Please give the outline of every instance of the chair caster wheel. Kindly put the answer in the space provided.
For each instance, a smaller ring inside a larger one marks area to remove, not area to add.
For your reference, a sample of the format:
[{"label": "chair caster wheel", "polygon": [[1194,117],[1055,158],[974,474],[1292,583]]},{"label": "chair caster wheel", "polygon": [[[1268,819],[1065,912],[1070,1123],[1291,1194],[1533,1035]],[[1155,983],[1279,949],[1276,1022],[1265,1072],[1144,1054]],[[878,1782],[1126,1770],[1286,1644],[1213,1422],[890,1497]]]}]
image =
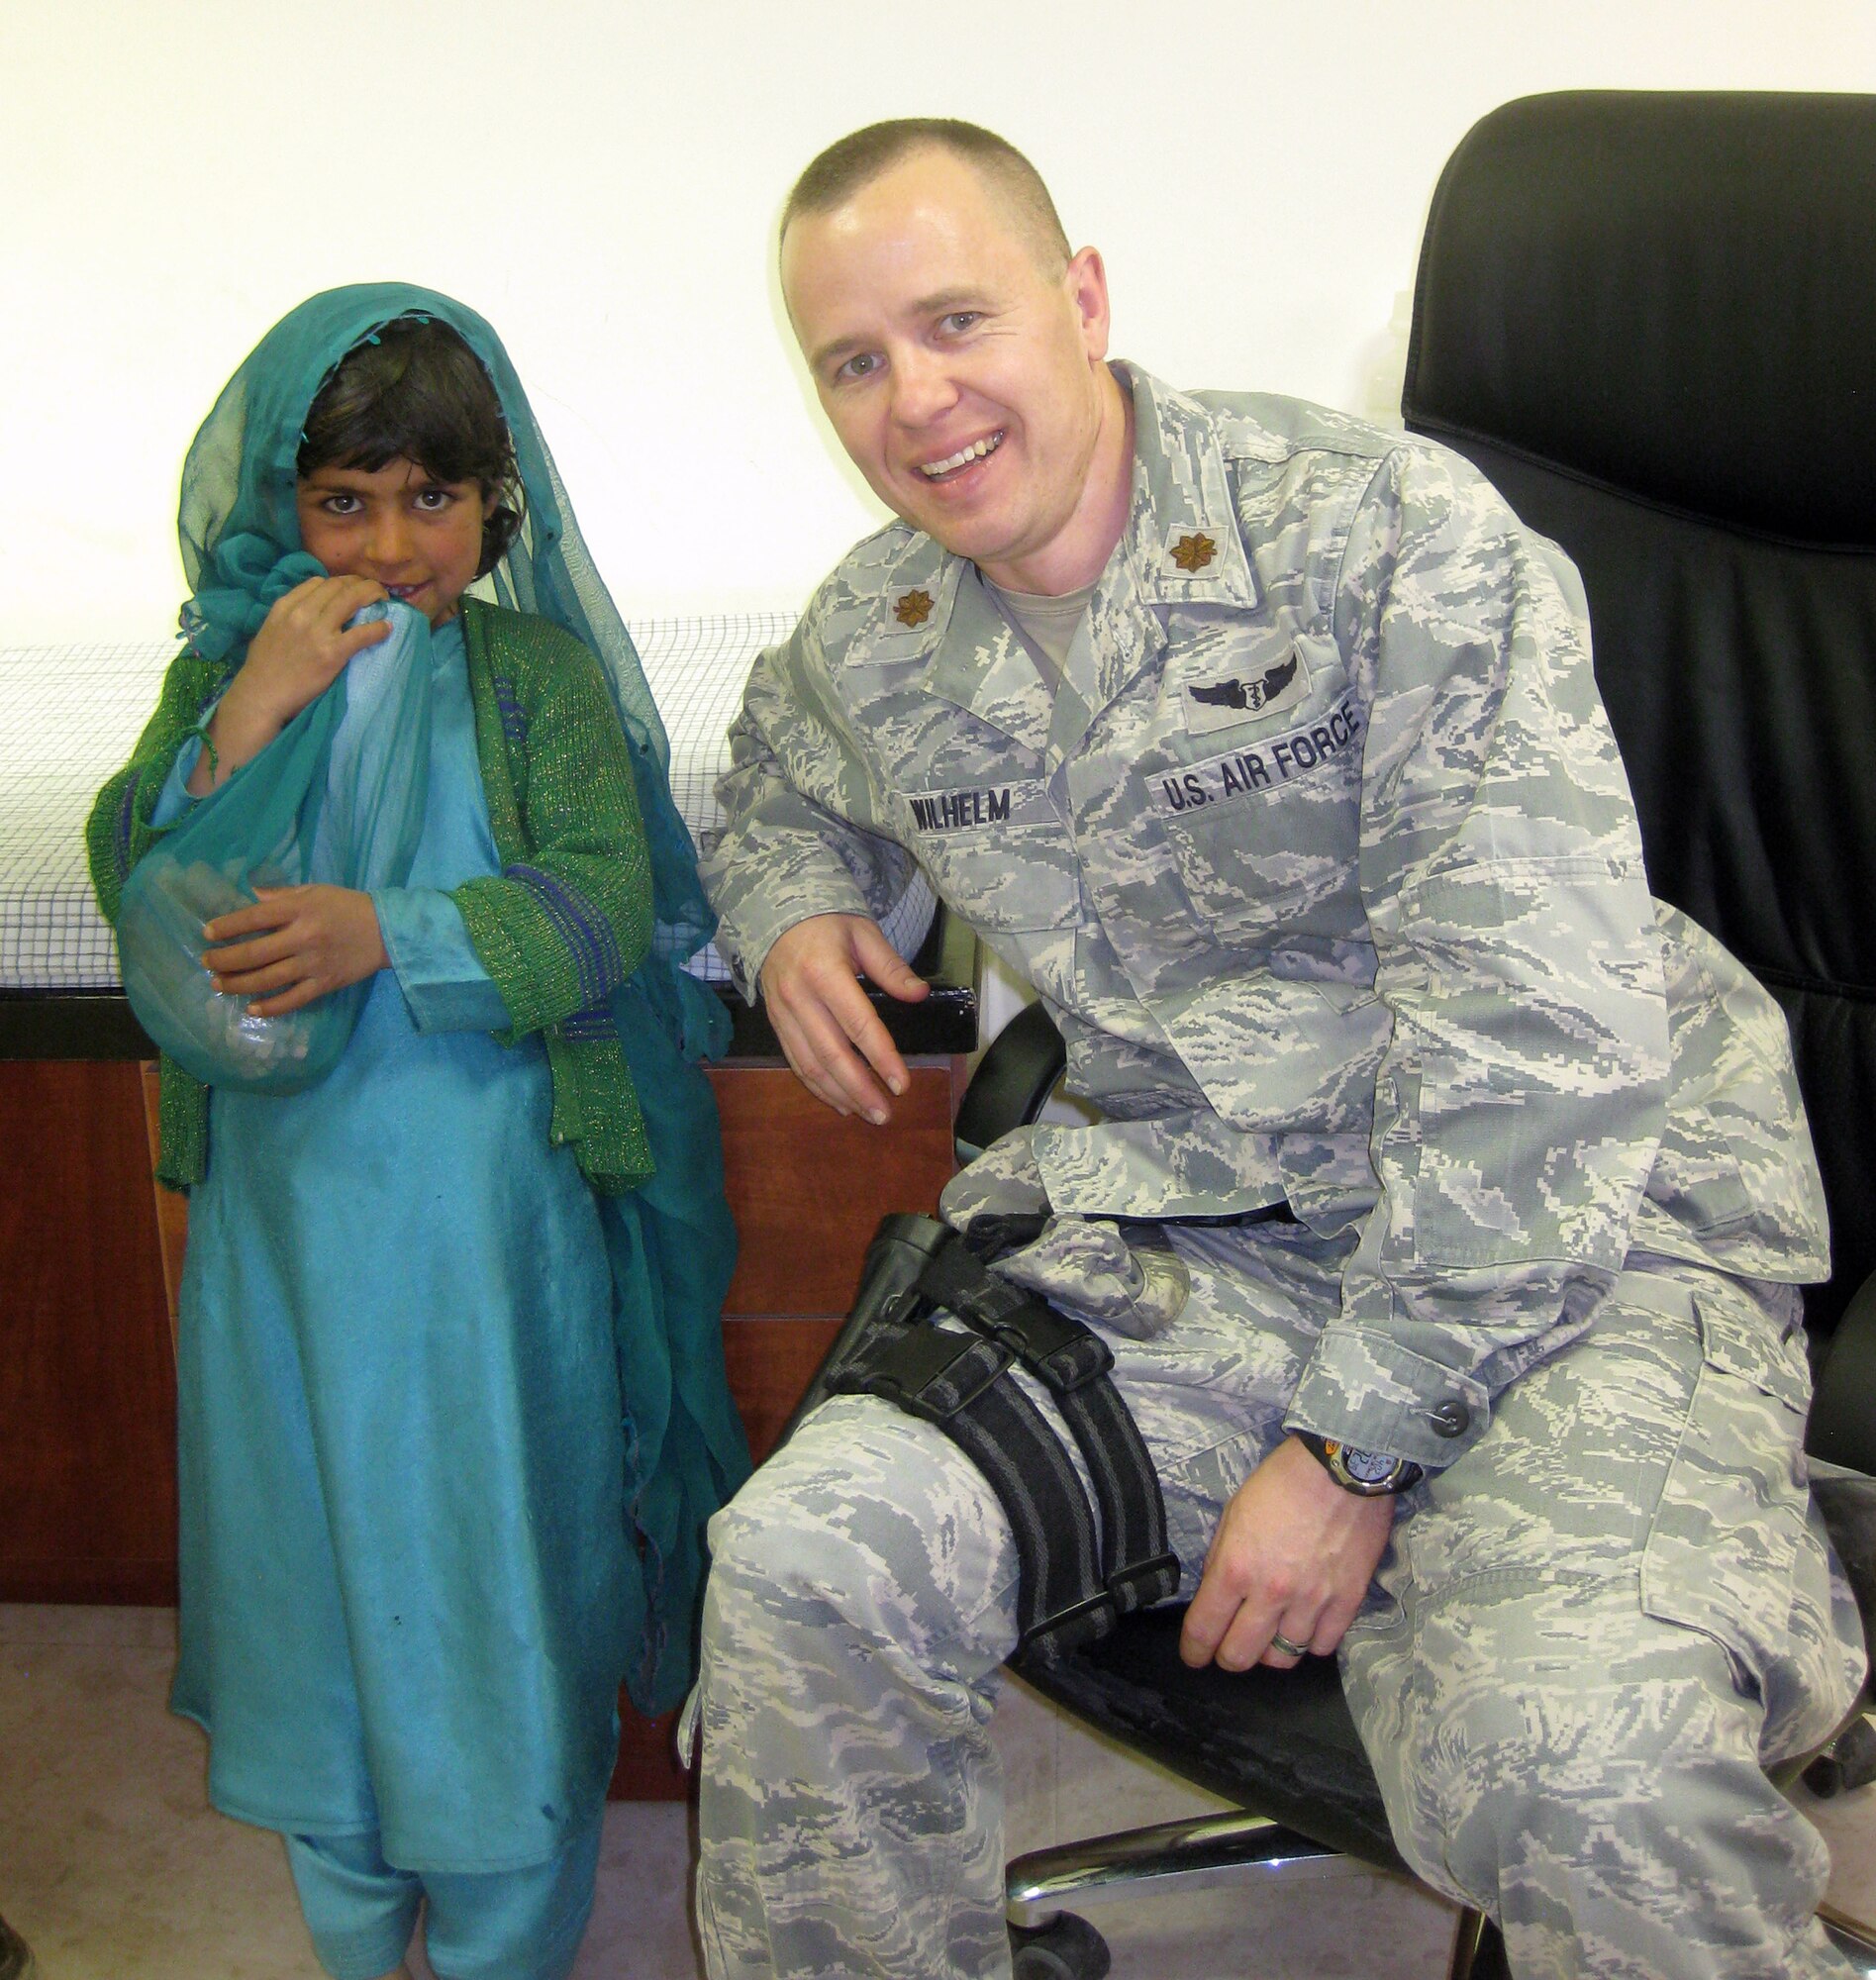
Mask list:
[{"label": "chair caster wheel", "polygon": [[1876,1720],[1866,1713],[1839,1735],[1831,1747],[1812,1762],[1802,1775],[1806,1787],[1821,1799],[1829,1799],[1840,1793],[1852,1791],[1876,1780]]},{"label": "chair caster wheel", "polygon": [[8,1926],[4,1919],[0,1917],[0,1980],[32,1980],[37,1968],[30,1948]]},{"label": "chair caster wheel", "polygon": [[1097,1930],[1081,1918],[1064,1912],[1046,1926],[1032,1928],[1009,1926],[1014,1980],[1103,1980],[1110,1970],[1111,1958],[1106,1942]]}]

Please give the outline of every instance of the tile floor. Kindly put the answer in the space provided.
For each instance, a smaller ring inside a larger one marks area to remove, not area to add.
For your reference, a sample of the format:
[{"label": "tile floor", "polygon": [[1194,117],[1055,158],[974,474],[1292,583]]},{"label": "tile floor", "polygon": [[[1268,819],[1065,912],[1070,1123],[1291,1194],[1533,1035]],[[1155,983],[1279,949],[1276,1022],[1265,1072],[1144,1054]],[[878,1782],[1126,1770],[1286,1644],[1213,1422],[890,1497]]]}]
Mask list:
[{"label": "tile floor", "polygon": [[[170,1611],[0,1605],[0,1909],[35,1944],[42,1980],[318,1980],[276,1837],[218,1818],[204,1804],[202,1735],[163,1709],[174,1634]],[[1114,1953],[1114,1980],[1418,1980],[1442,1973],[1451,1916],[1439,1902],[1396,1879],[1350,1867],[1310,1891],[1166,1897],[1110,1909],[1101,1921]],[[1089,1734],[1015,1685],[998,1721],[1014,1850],[1222,1806]],[[608,1812],[597,1911],[574,1980],[693,1980],[699,1970],[688,1921],[689,1823],[682,1806],[615,1804]],[[1876,1921],[1876,1790],[1818,1810],[1836,1857],[1831,1899],[1851,1915]]]}]

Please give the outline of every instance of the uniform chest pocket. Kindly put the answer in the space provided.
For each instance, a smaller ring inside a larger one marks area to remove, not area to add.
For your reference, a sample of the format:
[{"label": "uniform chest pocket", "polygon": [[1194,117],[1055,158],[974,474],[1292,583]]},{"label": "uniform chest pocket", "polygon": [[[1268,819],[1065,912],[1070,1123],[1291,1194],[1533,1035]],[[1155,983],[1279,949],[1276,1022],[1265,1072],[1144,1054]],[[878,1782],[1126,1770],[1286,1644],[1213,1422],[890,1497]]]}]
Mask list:
[{"label": "uniform chest pocket", "polygon": [[1067,829],[1049,797],[1045,780],[935,790],[906,795],[912,848],[941,897],[969,923],[990,931],[1013,933],[1070,927],[1078,917],[1080,890],[1075,857]]},{"label": "uniform chest pocket", "polygon": [[1185,890],[1197,915],[1220,936],[1236,940],[1258,940],[1281,931],[1333,937],[1346,934],[1353,894],[1357,840],[1361,716],[1347,698],[1320,718],[1191,765],[1151,774],[1146,789],[1167,834]]}]

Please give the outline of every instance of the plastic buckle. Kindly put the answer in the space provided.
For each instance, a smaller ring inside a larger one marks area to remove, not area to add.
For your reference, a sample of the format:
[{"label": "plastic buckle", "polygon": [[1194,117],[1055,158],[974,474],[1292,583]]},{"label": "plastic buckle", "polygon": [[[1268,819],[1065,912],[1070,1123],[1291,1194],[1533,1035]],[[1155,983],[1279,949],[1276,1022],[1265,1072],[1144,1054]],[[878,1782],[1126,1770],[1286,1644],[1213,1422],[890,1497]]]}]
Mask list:
[{"label": "plastic buckle", "polygon": [[957,1238],[935,1254],[919,1282],[922,1292],[986,1337],[997,1340],[1055,1393],[1068,1394],[1111,1370],[1114,1356],[1106,1341],[1083,1324],[1060,1313],[1037,1295],[996,1276]]},{"label": "plastic buckle", "polygon": [[[940,1424],[969,1405],[1006,1371],[1014,1358],[1006,1347],[970,1333],[949,1333],[928,1325],[909,1329],[885,1349],[861,1354],[841,1370],[836,1381],[841,1387],[879,1395],[925,1420]],[[943,1401],[937,1400],[934,1393],[948,1384],[951,1392]],[[960,1365],[975,1357],[980,1365],[960,1372]]]},{"label": "plastic buckle", "polygon": [[886,1296],[876,1316],[876,1325],[888,1327],[911,1327],[919,1317],[926,1297],[915,1284],[898,1288]]},{"label": "plastic buckle", "polygon": [[1062,1315],[1043,1302],[1031,1296],[1011,1311],[992,1318],[965,1317],[1005,1346],[1055,1393],[1071,1393],[1112,1370],[1115,1358],[1107,1342],[1090,1329]]},{"label": "plastic buckle", "polygon": [[1105,1589],[1098,1594],[1060,1610],[1038,1622],[1022,1636],[1013,1655],[1013,1660],[1029,1657],[1051,1663],[1080,1647],[1109,1635],[1118,1626],[1119,1613],[1113,1596]]},{"label": "plastic buckle", "polygon": [[1181,1579],[1181,1568],[1176,1554],[1168,1551],[1138,1562],[1129,1563],[1107,1579],[1107,1585],[1121,1614],[1130,1614],[1175,1595]]}]

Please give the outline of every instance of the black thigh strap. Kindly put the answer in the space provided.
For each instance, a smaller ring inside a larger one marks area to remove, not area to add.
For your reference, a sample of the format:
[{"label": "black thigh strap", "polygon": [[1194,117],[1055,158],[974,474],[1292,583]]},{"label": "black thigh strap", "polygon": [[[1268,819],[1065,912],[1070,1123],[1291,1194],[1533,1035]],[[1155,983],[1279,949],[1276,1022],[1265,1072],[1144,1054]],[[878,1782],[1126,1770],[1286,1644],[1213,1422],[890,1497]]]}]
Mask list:
[{"label": "black thigh strap", "polygon": [[901,1326],[882,1321],[833,1378],[834,1391],[873,1393],[936,1425],[958,1445],[990,1484],[1011,1524],[1019,1558],[1019,1657],[1037,1652],[1050,1657],[1107,1633],[1114,1615],[1100,1575],[1094,1514],[1064,1447],[1027,1395],[1004,1377],[1013,1359],[1003,1347],[970,1334],[920,1324]]},{"label": "black thigh strap", "polygon": [[[878,1394],[942,1429],[982,1472],[1010,1519],[1019,1556],[1019,1642],[1015,1658],[1049,1661],[1110,1632],[1119,1616],[1176,1593],[1180,1568],[1167,1543],[1163,1498],[1138,1429],[1111,1377],[1112,1353],[1094,1331],[990,1273],[955,1236],[939,1239],[913,1286],[891,1298],[829,1379],[832,1390]],[[1056,1434],[1016,1383],[1002,1379],[1018,1359],[1048,1387],[1084,1457],[1102,1510],[1099,1534],[1079,1478]],[[931,1324],[940,1308],[973,1330],[968,1334]]]}]

